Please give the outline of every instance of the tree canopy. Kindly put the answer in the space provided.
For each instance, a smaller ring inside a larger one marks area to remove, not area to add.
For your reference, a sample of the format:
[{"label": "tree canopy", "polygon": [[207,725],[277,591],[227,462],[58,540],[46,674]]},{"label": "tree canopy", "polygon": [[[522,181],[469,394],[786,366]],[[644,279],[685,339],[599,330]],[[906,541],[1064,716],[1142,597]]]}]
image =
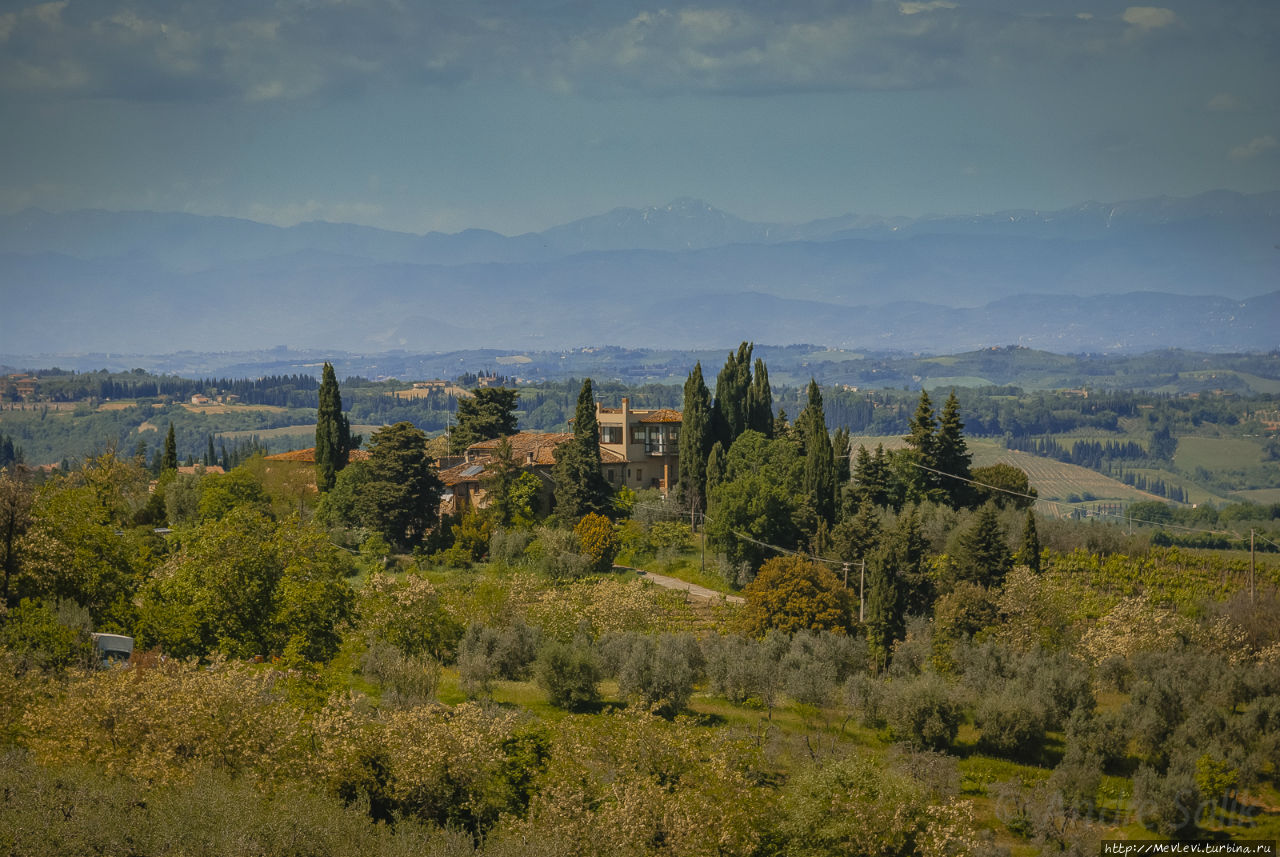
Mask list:
[{"label": "tree canopy", "polygon": [[449,454],[460,455],[472,444],[515,434],[518,426],[516,407],[519,394],[516,389],[497,387],[481,387],[473,390],[471,398],[459,398],[457,406],[457,422],[449,436]]}]

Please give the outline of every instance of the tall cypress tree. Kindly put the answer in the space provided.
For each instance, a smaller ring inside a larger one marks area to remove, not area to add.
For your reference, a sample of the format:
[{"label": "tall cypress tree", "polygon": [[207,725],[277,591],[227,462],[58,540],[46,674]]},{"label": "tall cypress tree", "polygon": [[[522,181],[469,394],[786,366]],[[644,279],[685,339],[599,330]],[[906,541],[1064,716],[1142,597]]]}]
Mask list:
[{"label": "tall cypress tree", "polygon": [[601,472],[601,460],[599,444],[599,431],[591,379],[587,378],[583,383],[575,410],[573,439],[556,448],[552,477],[555,482],[556,513],[563,521],[575,523],[588,513],[608,514],[612,509],[611,499],[612,489]]},{"label": "tall cypress tree", "polygon": [[772,405],[772,394],[766,365],[761,358],[756,358],[754,370],[747,393],[746,409],[747,413],[746,428],[757,431],[768,437],[773,437],[774,417]]},{"label": "tall cypress tree", "polygon": [[963,432],[964,424],[960,418],[958,401],[953,390],[946,401],[939,419],[934,446],[934,458],[937,470],[958,478],[939,477],[939,487],[953,508],[963,508],[973,505],[976,494],[971,483],[964,481],[971,478],[971,458]]},{"label": "tall cypress tree", "polygon": [[346,466],[353,445],[348,421],[342,412],[342,401],[333,367],[327,362],[323,366],[322,380],[319,390],[315,444],[315,455],[318,489],[325,493],[333,487],[337,472]]},{"label": "tall cypress tree", "polygon": [[689,375],[684,386],[683,408],[678,447],[679,459],[679,498],[690,510],[692,516],[706,507],[707,460],[713,439],[712,430],[711,397],[703,378],[700,361]]},{"label": "tall cypress tree", "polygon": [[1022,547],[1019,555],[1022,563],[1028,566],[1032,572],[1038,574],[1041,570],[1041,543],[1038,536],[1034,510],[1028,507],[1022,538]]},{"label": "tall cypress tree", "polygon": [[805,462],[804,471],[804,489],[819,517],[829,523],[833,522],[835,506],[835,469],[832,444],[827,430],[820,389],[812,378],[808,390],[808,403],[797,420],[804,449]]},{"label": "tall cypress tree", "polygon": [[174,425],[171,421],[168,427],[161,466],[162,471],[175,470],[179,467],[175,430]]},{"label": "tall cypress tree", "polygon": [[747,399],[751,382],[750,362],[753,345],[742,341],[736,353],[730,351],[725,366],[717,377],[715,399],[713,406],[714,436],[728,449],[736,439],[747,427]]},{"label": "tall cypress tree", "polygon": [[905,625],[901,591],[890,552],[886,549],[877,552],[867,564],[867,575],[865,601],[865,622],[869,641],[877,671],[886,664],[894,643],[904,635]]}]

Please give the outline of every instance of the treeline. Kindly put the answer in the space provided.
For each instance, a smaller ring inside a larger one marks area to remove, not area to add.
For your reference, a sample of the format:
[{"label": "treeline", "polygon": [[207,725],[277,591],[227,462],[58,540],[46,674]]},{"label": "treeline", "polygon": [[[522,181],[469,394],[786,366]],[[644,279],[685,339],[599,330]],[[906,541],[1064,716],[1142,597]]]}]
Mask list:
[{"label": "treeline", "polygon": [[1078,440],[1069,446],[1065,446],[1052,437],[1010,437],[1006,444],[1007,448],[1021,451],[1093,469],[1102,469],[1106,462],[1117,460],[1141,460],[1148,458],[1148,452],[1142,445],[1132,441],[1098,441]]},{"label": "treeline", "polygon": [[1124,483],[1140,490],[1161,496],[1178,503],[1187,503],[1187,495],[1185,489],[1179,484],[1166,483],[1161,477],[1148,477],[1144,474],[1120,469],[1115,473],[1115,477]]}]

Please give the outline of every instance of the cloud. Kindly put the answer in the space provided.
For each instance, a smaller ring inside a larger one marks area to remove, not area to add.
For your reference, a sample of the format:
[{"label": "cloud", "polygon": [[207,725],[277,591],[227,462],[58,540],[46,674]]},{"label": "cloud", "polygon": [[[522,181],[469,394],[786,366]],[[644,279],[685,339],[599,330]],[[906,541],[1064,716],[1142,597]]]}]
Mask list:
[{"label": "cloud", "polygon": [[953,9],[957,8],[957,4],[946,0],[929,0],[929,2],[900,2],[899,7],[900,13],[904,15],[911,15],[943,9]]},{"label": "cloud", "polygon": [[1241,100],[1233,94],[1229,93],[1220,93],[1213,96],[1206,104],[1206,109],[1215,112],[1235,112],[1241,110],[1243,107]]},{"label": "cloud", "polygon": [[[174,3],[169,0],[63,0],[0,13],[0,93],[45,99],[55,94],[133,100],[234,100],[266,102],[411,87],[462,87],[494,81],[600,95],[688,93],[763,94],[808,91],[913,89],[950,86],[1088,61],[1130,38],[1182,22],[1175,12],[1157,6],[1133,6],[1110,18],[1052,9],[1054,4],[982,0],[960,3],[949,0],[794,0],[782,5],[750,0],[620,0],[607,4],[568,4],[551,0],[437,0],[410,4],[399,0],[224,0],[202,3]],[[1259,39],[1272,30],[1260,25],[1234,27]]]},{"label": "cloud", "polygon": [[1122,16],[1124,22],[1140,30],[1152,30],[1167,27],[1179,23],[1179,18],[1172,10],[1160,7],[1144,6],[1134,6],[1126,8]]},{"label": "cloud", "polygon": [[1232,148],[1229,153],[1229,157],[1234,160],[1241,161],[1253,159],[1272,149],[1276,148],[1278,144],[1277,138],[1269,134],[1255,138],[1244,144]]}]

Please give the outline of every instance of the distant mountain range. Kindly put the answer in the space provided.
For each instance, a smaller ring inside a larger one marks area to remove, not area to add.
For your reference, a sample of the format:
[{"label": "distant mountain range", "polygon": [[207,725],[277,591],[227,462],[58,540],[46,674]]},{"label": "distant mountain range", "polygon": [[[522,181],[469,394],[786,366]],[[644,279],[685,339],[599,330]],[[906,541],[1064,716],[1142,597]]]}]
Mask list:
[{"label": "distant mountain range", "polygon": [[244,220],[173,213],[29,210],[0,217],[0,351],[9,354],[247,350],[278,345],[363,352],[491,347],[553,349],[592,344],[669,348],[719,347],[745,339],[771,343],[816,342],[837,347],[942,353],[1015,343],[1053,351],[1139,351],[1168,346],[1217,351],[1268,350],[1280,344],[1280,194],[1215,191],[1201,196],[1085,204],[1054,212],[1017,211],[915,219],[849,215],[797,225],[746,222],[697,200],[682,199],[658,208],[616,210],[535,233],[509,237],[483,230],[415,235],[352,225],[315,222],[284,228]]}]

